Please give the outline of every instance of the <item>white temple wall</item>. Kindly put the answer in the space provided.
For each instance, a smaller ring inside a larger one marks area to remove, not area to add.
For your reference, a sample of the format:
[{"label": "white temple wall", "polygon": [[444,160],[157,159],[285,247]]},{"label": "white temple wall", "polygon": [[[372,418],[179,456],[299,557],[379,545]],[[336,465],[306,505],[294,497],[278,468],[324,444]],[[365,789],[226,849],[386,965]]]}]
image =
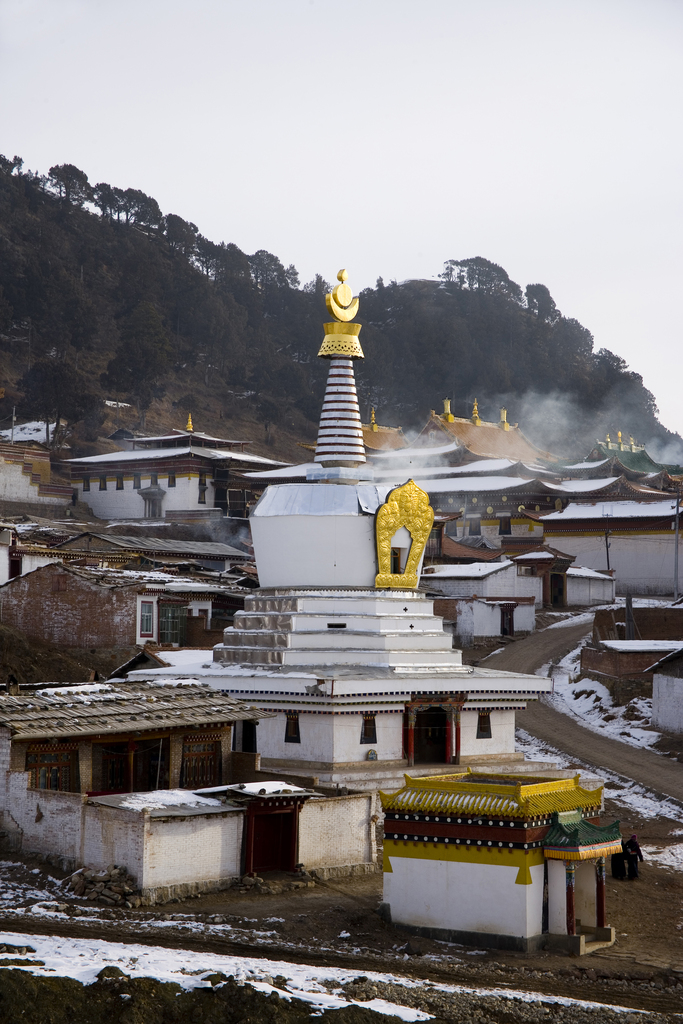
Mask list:
[{"label": "white temple wall", "polygon": [[[612,534],[610,538],[610,568],[615,569],[616,594],[624,594],[628,591],[635,594],[669,595],[673,593],[674,553],[675,536],[673,530],[669,533],[646,533],[623,536]],[[567,533],[554,533],[549,522],[544,533],[546,543],[576,557],[577,564],[586,567],[601,570],[607,569],[604,533],[599,535],[587,535]],[[683,530],[679,542],[679,556],[683,565]]]},{"label": "white temple wall", "polygon": [[371,744],[361,744],[362,714],[319,714],[302,711],[299,715],[300,744],[285,742],[286,712],[278,713],[275,718],[261,720],[258,726],[257,735],[258,752],[265,758],[341,763],[365,761],[369,750],[375,750],[379,760],[396,760],[402,758],[403,734],[403,716],[399,714],[376,714],[377,743]]},{"label": "white temple wall", "polygon": [[[100,474],[93,471],[90,476],[90,490],[83,491],[83,480],[74,480],[74,486],[78,491],[78,497],[89,505],[95,515],[101,518],[144,518],[145,504],[144,499],[133,486],[133,473],[124,473],[124,490],[116,490],[116,474],[107,471],[107,490],[99,490],[100,475],[105,475],[105,470]],[[166,492],[162,500],[162,518],[165,511],[214,507],[214,493],[211,479],[207,479],[206,503],[199,504],[199,475],[177,475],[175,487],[168,487],[168,472],[158,474],[158,486]],[[150,470],[141,472],[141,488],[148,488],[151,483]]]},{"label": "white temple wall", "polygon": [[598,604],[610,603],[614,600],[615,590],[614,580],[608,577],[601,579],[586,577],[576,577],[568,573],[566,578],[567,582],[567,605],[588,606]]},{"label": "white temple wall", "polygon": [[543,864],[534,865],[530,868],[532,880],[530,885],[516,885],[519,867],[484,860],[485,854],[481,854],[476,861],[465,862],[398,857],[389,857],[392,871],[384,873],[384,901],[390,904],[392,922],[413,926],[527,937],[539,934],[542,926]]},{"label": "white temple wall", "polygon": [[486,756],[494,754],[511,753],[515,751],[515,712],[511,710],[491,710],[491,731],[492,735],[490,739],[477,738],[478,712],[474,711],[462,710],[461,715],[460,737],[461,741],[460,753],[461,757]]}]

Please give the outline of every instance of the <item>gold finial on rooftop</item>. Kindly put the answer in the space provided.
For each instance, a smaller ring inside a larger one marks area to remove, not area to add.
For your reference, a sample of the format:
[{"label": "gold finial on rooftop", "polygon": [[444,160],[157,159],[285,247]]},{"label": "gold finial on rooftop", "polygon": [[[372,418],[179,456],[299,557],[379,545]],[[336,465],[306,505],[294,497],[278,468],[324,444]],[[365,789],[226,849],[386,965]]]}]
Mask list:
[{"label": "gold finial on rooftop", "polygon": [[471,420],[474,425],[481,425],[481,420],[479,415],[478,406],[478,402],[476,398],[475,398],[472,411]]},{"label": "gold finial on rooftop", "polygon": [[378,432],[378,426],[376,423],[375,413],[375,409],[373,406],[371,409],[371,415],[370,419],[371,423],[371,428],[373,432]]},{"label": "gold finial on rooftop", "polygon": [[500,420],[499,427],[505,431],[509,431],[510,427],[509,423],[507,421],[507,410],[504,406],[500,410]]},{"label": "gold finial on rooftop", "polygon": [[606,442],[609,446],[610,442],[610,435],[608,432],[606,435]]},{"label": "gold finial on rooftop", "polygon": [[454,422],[455,417],[453,415],[451,411],[451,404],[450,399],[443,399],[443,404],[444,408],[443,417],[447,422]]},{"label": "gold finial on rooftop", "polygon": [[185,429],[189,432],[193,432],[193,425],[192,420],[191,413],[189,413],[188,416],[187,424]]},{"label": "gold finial on rooftop", "polygon": [[337,276],[339,283],[325,298],[328,311],[336,322],[324,324],[325,338],[318,353],[320,357],[334,358],[332,357],[365,358],[358,339],[362,325],[350,323],[358,313],[359,303],[358,297],[354,298],[352,290],[346,282],[348,275],[347,270],[341,269]]}]

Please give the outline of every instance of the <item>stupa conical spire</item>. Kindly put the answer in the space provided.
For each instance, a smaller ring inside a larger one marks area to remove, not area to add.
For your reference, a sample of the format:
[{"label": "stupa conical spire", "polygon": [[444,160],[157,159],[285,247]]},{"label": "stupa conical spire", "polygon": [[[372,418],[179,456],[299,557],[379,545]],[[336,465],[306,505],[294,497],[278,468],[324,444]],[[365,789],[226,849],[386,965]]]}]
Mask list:
[{"label": "stupa conical spire", "polygon": [[348,276],[346,269],[336,275],[340,283],[326,298],[327,309],[336,321],[324,324],[325,337],[318,355],[331,360],[320,420],[314,462],[331,466],[356,466],[366,462],[353,365],[353,360],[365,358],[358,339],[361,325],[350,322],[358,313],[359,299],[354,297],[351,288],[345,283]]}]

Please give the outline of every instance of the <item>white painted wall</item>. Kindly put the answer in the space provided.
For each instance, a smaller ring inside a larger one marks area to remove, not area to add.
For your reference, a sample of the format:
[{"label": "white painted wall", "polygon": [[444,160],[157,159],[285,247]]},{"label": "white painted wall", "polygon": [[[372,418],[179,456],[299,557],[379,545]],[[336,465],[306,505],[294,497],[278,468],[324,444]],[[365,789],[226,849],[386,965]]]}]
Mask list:
[{"label": "white painted wall", "polygon": [[566,875],[565,862],[561,860],[550,859],[547,861],[548,867],[548,902],[549,934],[562,935],[567,935],[566,918]]},{"label": "white painted wall", "polygon": [[251,516],[250,523],[255,555],[261,587],[347,586],[356,587],[374,587],[377,568],[373,515],[331,515]]},{"label": "white painted wall", "polygon": [[396,760],[402,758],[402,715],[398,713],[377,713],[376,718],[377,744],[360,744],[362,720],[362,714],[338,715],[308,713],[302,710],[299,715],[301,744],[285,743],[286,712],[277,712],[276,718],[260,720],[257,730],[258,752],[265,758],[289,759],[314,762],[339,763],[366,761],[369,749],[375,750],[379,760]]},{"label": "white painted wall", "polygon": [[461,742],[460,753],[462,757],[483,756],[508,753],[515,751],[515,710],[491,710],[491,731],[492,735],[490,739],[477,738],[478,712],[463,710],[461,716],[460,736]]},{"label": "white painted wall", "polygon": [[[668,595],[673,593],[674,551],[674,530],[669,534],[635,534],[628,536],[611,535],[610,540],[610,567],[616,570],[616,594],[623,594],[629,591],[636,594]],[[586,535],[563,533],[553,534],[551,524],[547,522],[545,534],[546,543],[576,557],[577,564],[594,569],[607,569],[604,535]],[[679,558],[683,566],[683,530],[679,542]]]},{"label": "white painted wall", "polygon": [[594,927],[596,923],[596,861],[581,861],[576,863],[575,876],[575,918],[582,926]]},{"label": "white painted wall", "polygon": [[543,864],[533,865],[530,869],[532,881],[530,885],[516,884],[519,867],[504,864],[504,855],[472,854],[472,861],[462,862],[389,856],[392,872],[384,872],[384,902],[390,903],[392,923],[416,926],[526,937],[540,934],[542,926],[543,882]]},{"label": "white painted wall", "polygon": [[308,869],[375,862],[376,854],[375,825],[371,820],[374,810],[374,793],[308,800],[303,806],[299,818],[299,837],[298,860]]},{"label": "white painted wall", "polygon": [[665,669],[654,674],[653,679],[652,723],[655,728],[674,734],[683,734],[683,679],[668,675]]},{"label": "white painted wall", "polygon": [[142,886],[146,888],[195,882],[216,881],[239,876],[241,872],[241,853],[244,816],[243,812],[227,811],[223,814],[196,815],[180,818],[157,818],[145,816],[145,835],[143,877]]},{"label": "white painted wall", "polygon": [[[79,499],[89,504],[95,515],[101,518],[144,518],[144,499],[133,486],[134,481],[132,468],[124,473],[124,490],[116,490],[116,474],[104,467],[99,471],[95,463],[90,476],[90,489],[84,492],[81,480],[74,480],[74,486],[78,491]],[[199,474],[176,474],[176,487],[168,487],[168,471],[158,473],[158,486],[166,492],[162,500],[162,518],[165,511],[208,508],[214,506],[214,490],[212,480],[207,475],[206,503],[201,505],[198,501],[199,493]],[[151,469],[141,471],[141,489],[151,486]],[[99,477],[107,475],[107,489],[103,491],[99,489]]]},{"label": "white painted wall", "polygon": [[[38,503],[55,505],[68,499],[58,497],[39,494],[39,483],[34,483],[32,479],[34,474],[24,472],[22,462],[7,461],[0,456],[0,500],[7,501]],[[31,463],[31,454],[26,454],[27,463]],[[49,480],[49,473],[46,479]]]},{"label": "white painted wall", "polygon": [[615,595],[615,581],[607,577],[600,579],[573,576],[568,574],[566,578],[567,582],[567,605],[589,606],[598,604],[613,603]]}]

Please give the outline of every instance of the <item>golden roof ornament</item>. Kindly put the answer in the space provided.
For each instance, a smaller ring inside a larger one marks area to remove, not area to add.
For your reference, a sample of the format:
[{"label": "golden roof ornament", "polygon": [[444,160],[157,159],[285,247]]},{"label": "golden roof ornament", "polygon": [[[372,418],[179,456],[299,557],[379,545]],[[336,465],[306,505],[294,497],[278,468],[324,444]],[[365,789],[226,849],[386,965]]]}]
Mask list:
[{"label": "golden roof ornament", "polygon": [[187,424],[185,429],[189,432],[193,432],[193,425],[192,420],[191,413],[189,413],[188,416]]},{"label": "golden roof ornament", "polygon": [[481,424],[481,420],[479,414],[478,406],[478,402],[476,397],[474,401],[473,408],[471,418],[472,423],[477,426]]},{"label": "golden roof ornament", "polygon": [[358,339],[362,325],[349,322],[358,314],[359,302],[358,296],[354,298],[352,290],[347,283],[348,273],[342,268],[336,277],[340,283],[326,296],[326,304],[329,314],[335,318],[335,323],[324,323],[325,338],[317,356],[325,358],[344,357],[354,359],[365,357]]},{"label": "golden roof ornament", "polygon": [[378,432],[378,426],[376,423],[376,416],[375,409],[373,406],[371,409],[371,428],[373,432]]}]

